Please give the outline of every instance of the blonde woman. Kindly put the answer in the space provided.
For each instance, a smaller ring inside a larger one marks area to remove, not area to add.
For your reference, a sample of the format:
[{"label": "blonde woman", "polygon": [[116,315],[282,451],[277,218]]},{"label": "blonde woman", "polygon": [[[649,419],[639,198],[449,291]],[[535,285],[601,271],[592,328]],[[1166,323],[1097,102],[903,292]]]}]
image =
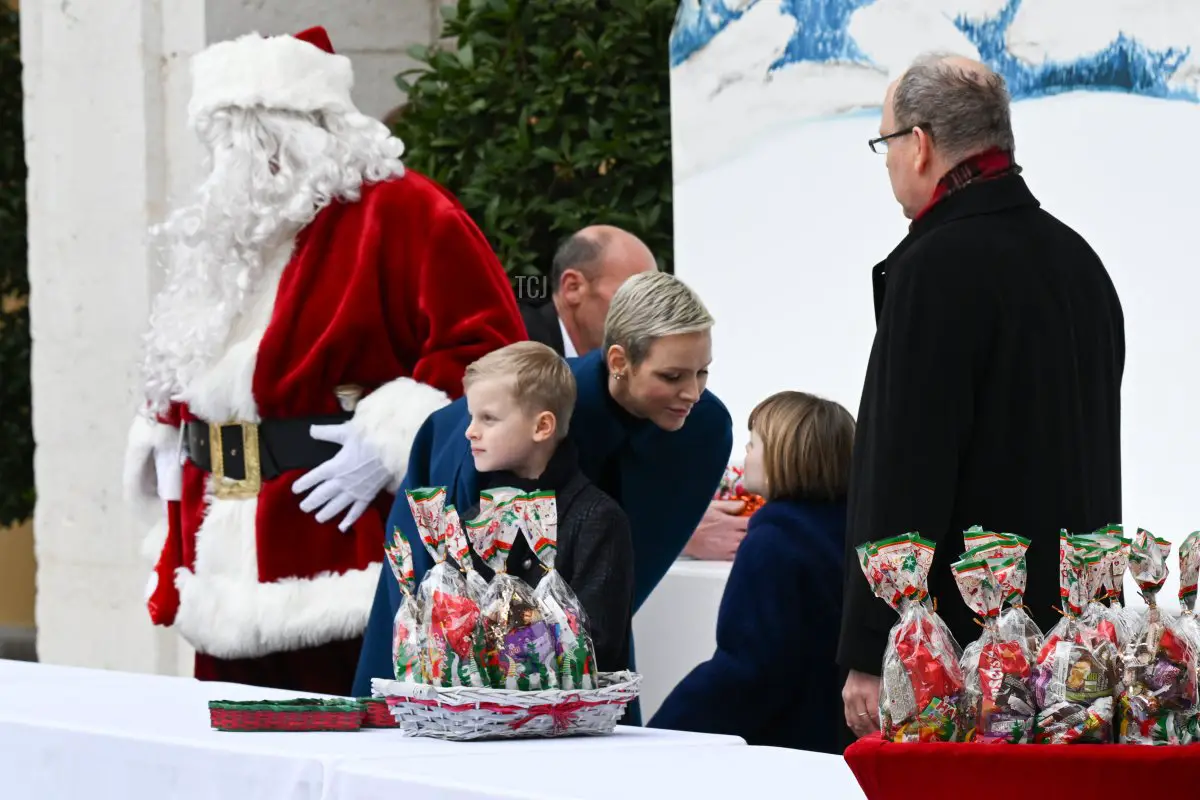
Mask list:
[{"label": "blonde woman", "polygon": [[[583,475],[618,502],[629,518],[634,554],[634,613],[684,549],[719,484],[732,448],[732,423],[726,407],[706,388],[711,357],[713,319],[694,292],[675,277],[658,271],[629,277],[614,294],[606,320],[603,347],[569,362],[578,389],[567,435],[575,448]],[[402,529],[413,545],[415,575],[419,581],[431,562],[418,539],[403,490],[423,486],[447,486],[447,502],[466,510],[476,503],[483,482],[471,462],[467,431],[474,420],[464,398],[431,415],[416,437],[408,470],[384,530]],[[370,678],[391,676],[392,621],[400,600],[398,585],[386,569],[381,576],[353,690],[356,696],[370,695]]]},{"label": "blonde woman", "polygon": [[747,534],[735,557],[717,617],[717,649],[711,659],[699,665],[674,689],[651,721],[650,727],[738,735],[751,744],[840,753],[845,733],[839,691],[841,675],[835,660],[840,625],[847,491],[855,428],[853,417],[838,403],[791,390],[768,397],[750,415],[744,478],[746,489],[768,500],[750,519]]}]

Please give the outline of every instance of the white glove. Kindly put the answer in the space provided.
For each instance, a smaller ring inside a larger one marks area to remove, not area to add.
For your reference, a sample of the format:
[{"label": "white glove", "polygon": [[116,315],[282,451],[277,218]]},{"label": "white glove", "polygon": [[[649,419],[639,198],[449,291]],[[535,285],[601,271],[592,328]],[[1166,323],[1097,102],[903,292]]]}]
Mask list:
[{"label": "white glove", "polygon": [[179,429],[139,416],[134,421],[129,433],[124,466],[124,486],[127,499],[158,496],[162,501],[176,501],[181,498],[182,476],[182,455]]},{"label": "white glove", "polygon": [[392,477],[373,447],[363,440],[348,423],[333,425],[315,425],[310,427],[310,434],[314,439],[343,445],[335,456],[298,479],[292,486],[293,493],[300,494],[316,487],[300,504],[301,511],[309,513],[317,509],[316,520],[323,524],[349,507],[348,512],[338,527],[344,533],[361,516]]}]

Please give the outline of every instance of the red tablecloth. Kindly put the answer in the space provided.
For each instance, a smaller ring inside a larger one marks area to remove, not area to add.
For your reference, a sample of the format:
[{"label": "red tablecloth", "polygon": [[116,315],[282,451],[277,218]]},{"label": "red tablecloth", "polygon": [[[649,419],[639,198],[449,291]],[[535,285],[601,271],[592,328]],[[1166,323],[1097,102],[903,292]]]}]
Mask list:
[{"label": "red tablecloth", "polygon": [[980,797],[1060,796],[1064,797],[1111,798],[1145,796],[1186,798],[1200,795],[1200,746],[1070,745],[895,744],[876,737],[867,737],[851,745],[843,755],[869,800],[962,800],[965,789]]}]

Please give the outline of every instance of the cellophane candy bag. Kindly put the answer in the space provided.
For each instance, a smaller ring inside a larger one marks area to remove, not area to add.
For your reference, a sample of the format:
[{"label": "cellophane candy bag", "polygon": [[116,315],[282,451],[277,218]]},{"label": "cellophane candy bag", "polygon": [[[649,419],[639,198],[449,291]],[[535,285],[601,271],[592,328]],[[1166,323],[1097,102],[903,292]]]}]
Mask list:
[{"label": "cellophane candy bag", "polygon": [[477,605],[481,607],[483,598],[487,591],[488,583],[475,569],[471,553],[471,541],[469,533],[472,521],[461,521],[453,505],[449,505],[445,514],[447,547],[451,556],[459,566],[463,575],[468,594]]},{"label": "cellophane candy bag", "polygon": [[1023,639],[1030,654],[1036,654],[1040,649],[1044,640],[1044,634],[1024,606],[1024,594],[1027,583],[1027,568],[1025,555],[1030,545],[1030,540],[1010,533],[998,533],[985,531],[977,525],[964,532],[964,542],[968,549],[961,560],[976,557],[985,557],[1001,590],[1003,607],[998,623],[1000,635],[1008,639]]},{"label": "cellophane candy bag", "polygon": [[1157,595],[1167,578],[1170,543],[1139,529],[1130,552],[1130,569],[1148,608],[1142,625],[1134,634],[1124,652],[1124,681],[1118,703],[1120,743],[1157,745],[1190,743],[1195,735],[1189,728],[1197,702],[1195,650],[1178,620],[1162,613],[1157,604]]},{"label": "cellophane candy bag", "polygon": [[524,502],[526,526],[525,530],[529,545],[547,571],[535,589],[534,596],[545,619],[552,629],[555,645],[555,664],[560,688],[567,690],[596,688],[596,654],[590,631],[590,623],[584,608],[574,592],[555,567],[557,548],[557,522],[555,492],[545,491],[527,494]]},{"label": "cellophane candy bag", "polygon": [[1179,547],[1179,558],[1180,570],[1178,594],[1181,608],[1180,624],[1200,656],[1200,620],[1195,613],[1195,602],[1197,595],[1197,585],[1200,578],[1200,530],[1188,535]]},{"label": "cellophane candy bag", "polygon": [[743,503],[743,509],[740,516],[750,516],[766,503],[764,498],[745,489],[744,482],[744,468],[731,465],[726,468],[714,497],[715,500],[724,501],[735,501]]},{"label": "cellophane candy bag", "polygon": [[1035,703],[1038,709],[1035,732],[1035,744],[1059,744],[1111,743],[1113,739],[1113,709],[1119,674],[1119,654],[1112,642],[1083,621],[1080,616],[1092,595],[1090,569],[1084,550],[1063,531],[1060,537],[1060,592],[1064,617],[1049,632],[1037,656],[1034,672]]},{"label": "cellophane candy bag", "polygon": [[422,660],[422,643],[420,635],[420,607],[417,599],[413,594],[415,583],[411,546],[400,528],[395,528],[391,542],[385,545],[385,554],[401,591],[401,602],[394,619],[393,658],[395,680],[419,684],[429,683]]},{"label": "cellophane candy bag", "polygon": [[418,590],[421,613],[422,661],[430,684],[441,687],[460,686],[483,687],[483,679],[476,655],[476,629],[480,614],[479,606],[469,595],[464,579],[457,569],[446,560],[449,530],[457,523],[457,513],[452,513],[448,520],[444,487],[405,490],[417,530],[434,563],[424,576]]},{"label": "cellophane candy bag", "polygon": [[534,596],[534,590],[524,581],[506,571],[507,558],[513,543],[525,524],[525,495],[516,489],[493,492],[493,501],[480,504],[488,515],[486,531],[478,537],[477,552],[495,572],[481,607],[486,641],[484,666],[489,685],[495,688],[530,690],[558,688],[553,635]]},{"label": "cellophane candy bag", "polygon": [[1087,548],[1088,555],[1098,557],[1088,559],[1091,572],[1090,585],[1095,593],[1082,614],[1085,621],[1103,635],[1113,641],[1119,652],[1123,650],[1133,632],[1130,617],[1120,603],[1120,597],[1124,573],[1128,564],[1128,549],[1129,541],[1122,536],[1117,526],[1109,526],[1093,533],[1073,538]]},{"label": "cellophane candy bag", "polygon": [[959,710],[965,684],[960,663],[961,651],[946,625],[931,607],[927,585],[927,576],[933,560],[934,544],[916,534],[910,533],[857,547],[861,567],[874,593],[900,613],[900,619],[890,632],[884,656],[880,697],[880,720],[883,737],[894,742],[951,742],[959,738]]},{"label": "cellophane candy bag", "polygon": [[987,561],[975,559],[956,562],[952,567],[956,582],[964,600],[982,621],[983,631],[980,637],[965,648],[961,663],[965,685],[962,726],[965,740],[986,743],[1026,744],[1032,741],[1035,712],[1032,683],[1033,652],[1029,649],[1024,637],[1007,637],[1000,631],[999,620],[1003,594],[1000,585]]},{"label": "cellophane candy bag", "polygon": [[[1181,632],[1185,635],[1199,663],[1200,661],[1200,620],[1195,613],[1195,602],[1197,595],[1197,584],[1200,577],[1200,530],[1189,534],[1179,546],[1179,561],[1180,569],[1178,593],[1181,609],[1178,621]],[[1185,732],[1192,742],[1200,741],[1200,702],[1191,713],[1186,715]]]}]

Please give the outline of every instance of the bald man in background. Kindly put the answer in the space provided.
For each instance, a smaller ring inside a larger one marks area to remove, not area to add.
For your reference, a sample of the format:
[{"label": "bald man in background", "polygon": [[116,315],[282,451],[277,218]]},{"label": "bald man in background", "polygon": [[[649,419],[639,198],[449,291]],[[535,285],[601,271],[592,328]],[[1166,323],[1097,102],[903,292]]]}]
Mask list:
[{"label": "bald man in background", "polygon": [[585,354],[602,346],[605,321],[613,294],[626,279],[636,274],[657,270],[657,263],[650,249],[636,236],[619,228],[596,224],[583,229],[564,240],[555,254],[550,275],[551,301],[541,306],[522,305],[521,311],[530,339],[543,343],[567,358]]},{"label": "bald man in background", "polygon": [[[565,240],[555,254],[550,275],[552,290],[551,301],[539,306],[522,304],[521,311],[530,339],[543,343],[570,359],[602,346],[605,320],[613,294],[625,280],[636,274],[657,269],[656,260],[647,245],[631,233],[612,226],[596,225],[582,229]],[[685,557],[698,560],[731,561],[746,532],[748,518],[740,515],[743,503],[713,500],[683,553]]]}]

